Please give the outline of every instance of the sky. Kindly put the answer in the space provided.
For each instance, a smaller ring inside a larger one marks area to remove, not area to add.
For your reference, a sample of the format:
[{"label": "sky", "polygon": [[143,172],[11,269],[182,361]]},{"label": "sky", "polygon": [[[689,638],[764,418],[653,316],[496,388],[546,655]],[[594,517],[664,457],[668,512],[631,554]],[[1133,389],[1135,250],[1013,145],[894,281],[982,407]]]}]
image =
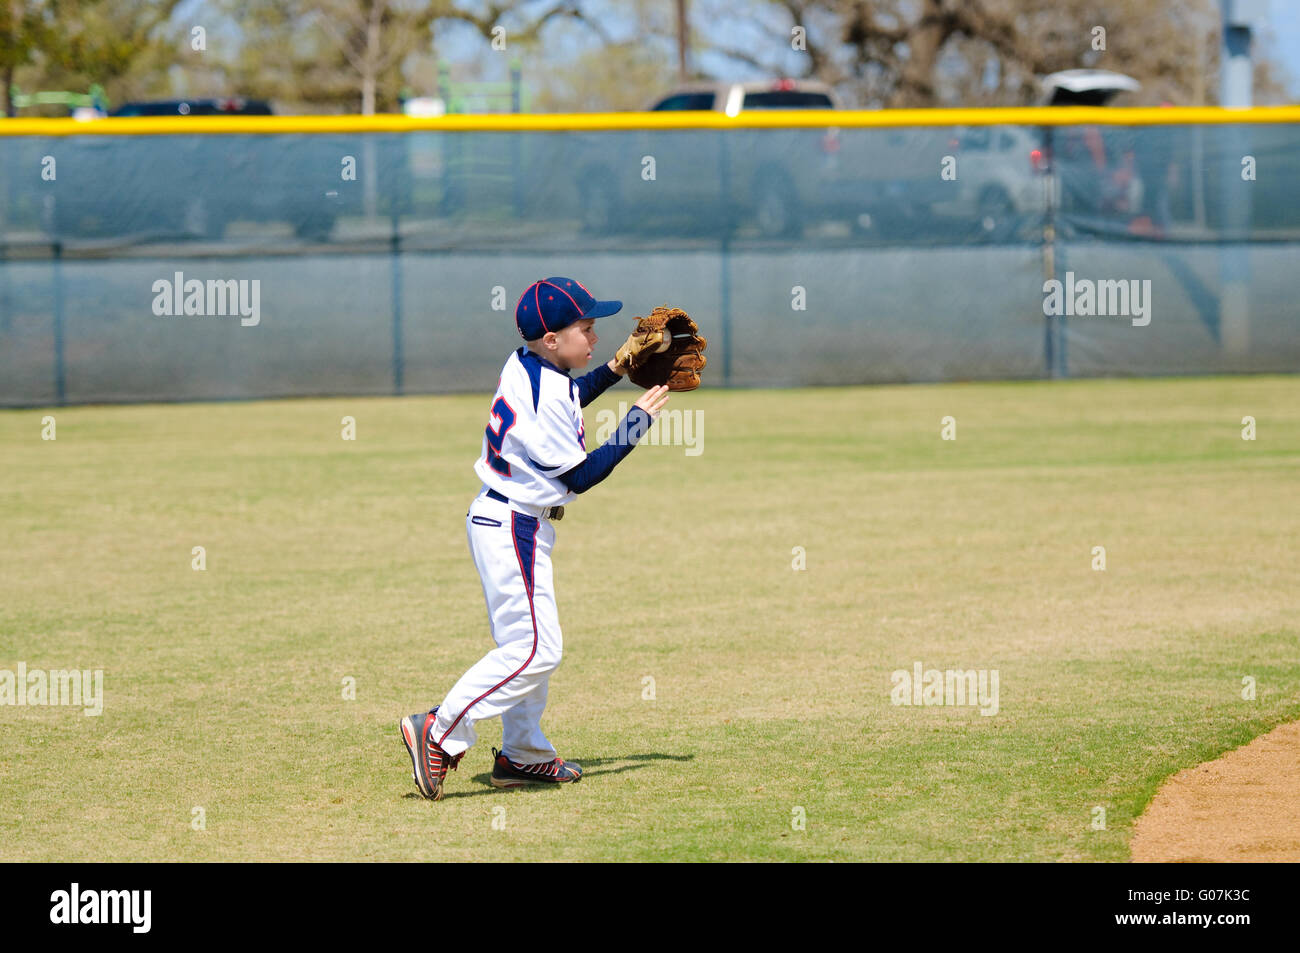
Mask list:
[{"label": "sky", "polygon": [[1270,0],[1268,29],[1272,32],[1278,60],[1286,66],[1288,87],[1295,99],[1300,100],[1300,0]]}]

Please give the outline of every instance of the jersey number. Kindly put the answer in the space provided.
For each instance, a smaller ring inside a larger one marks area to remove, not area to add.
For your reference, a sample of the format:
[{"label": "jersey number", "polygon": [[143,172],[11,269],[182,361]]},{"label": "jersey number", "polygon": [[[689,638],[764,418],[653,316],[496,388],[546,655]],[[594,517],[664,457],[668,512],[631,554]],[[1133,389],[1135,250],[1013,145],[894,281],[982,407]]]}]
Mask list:
[{"label": "jersey number", "polygon": [[505,476],[511,476],[511,468],[509,463],[500,456],[505,434],[516,423],[516,415],[503,397],[498,397],[491,407],[491,420],[485,432],[487,445],[486,459],[489,466],[495,471]]}]

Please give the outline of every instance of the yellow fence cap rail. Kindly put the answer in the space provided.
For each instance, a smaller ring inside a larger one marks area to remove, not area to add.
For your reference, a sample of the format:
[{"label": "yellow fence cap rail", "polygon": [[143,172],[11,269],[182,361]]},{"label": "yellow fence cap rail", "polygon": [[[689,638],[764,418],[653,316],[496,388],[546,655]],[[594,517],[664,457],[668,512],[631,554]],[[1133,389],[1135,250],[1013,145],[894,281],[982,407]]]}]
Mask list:
[{"label": "yellow fence cap rail", "polygon": [[324,134],[476,131],[480,132],[599,131],[673,129],[879,127],[1002,125],[1036,126],[1091,125],[1167,125],[1300,123],[1300,106],[1273,106],[1238,109],[1211,107],[1147,107],[1126,109],[1093,107],[1038,107],[971,109],[797,110],[749,111],[733,116],[710,111],[622,112],[618,113],[449,115],[437,117],[414,117],[397,114],[359,115],[138,117],[89,120],[32,118],[0,119],[0,136],[252,134]]}]

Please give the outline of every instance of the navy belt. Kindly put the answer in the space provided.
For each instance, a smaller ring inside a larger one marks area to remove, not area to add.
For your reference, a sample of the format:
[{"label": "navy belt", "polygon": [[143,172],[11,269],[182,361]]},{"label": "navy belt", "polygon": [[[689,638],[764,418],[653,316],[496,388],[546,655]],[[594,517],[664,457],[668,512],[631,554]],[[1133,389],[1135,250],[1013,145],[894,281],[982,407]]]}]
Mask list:
[{"label": "navy belt", "polygon": [[[555,506],[544,509],[541,517],[551,520],[559,520],[563,518],[564,510],[564,506]],[[509,505],[509,499],[493,489],[489,488],[486,495],[490,498]]]}]

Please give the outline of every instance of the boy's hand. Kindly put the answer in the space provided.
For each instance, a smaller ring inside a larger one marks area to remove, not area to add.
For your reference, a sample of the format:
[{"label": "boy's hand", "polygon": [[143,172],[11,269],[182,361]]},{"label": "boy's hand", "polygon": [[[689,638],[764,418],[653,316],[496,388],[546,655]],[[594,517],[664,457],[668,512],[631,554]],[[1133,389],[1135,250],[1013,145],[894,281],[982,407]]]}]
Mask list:
[{"label": "boy's hand", "polygon": [[669,388],[667,384],[655,386],[649,389],[636,401],[634,406],[641,408],[651,415],[652,420],[657,419],[660,412],[669,399]]}]

